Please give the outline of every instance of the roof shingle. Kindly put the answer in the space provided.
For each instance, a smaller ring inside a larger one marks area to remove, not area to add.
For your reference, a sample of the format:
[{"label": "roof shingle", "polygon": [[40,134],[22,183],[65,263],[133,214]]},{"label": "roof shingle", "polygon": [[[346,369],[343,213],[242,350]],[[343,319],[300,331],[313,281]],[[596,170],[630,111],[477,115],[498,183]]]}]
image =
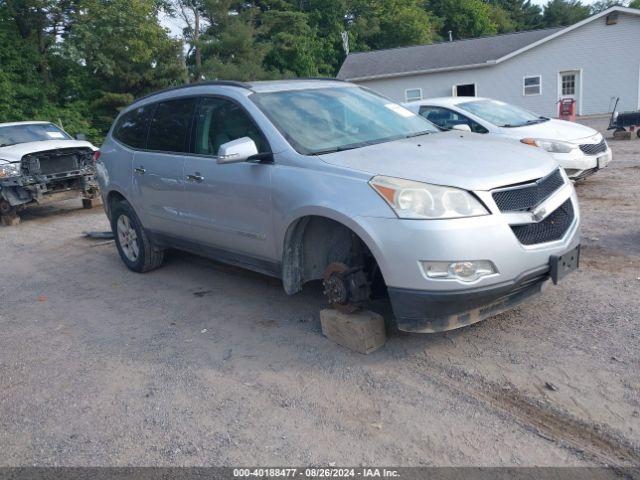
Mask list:
[{"label": "roof shingle", "polygon": [[560,27],[462,40],[366,52],[360,52],[349,54],[345,60],[336,78],[347,80],[369,77],[404,74],[415,72],[423,72],[439,69],[455,68],[491,62],[540,40],[561,30],[566,27]]}]

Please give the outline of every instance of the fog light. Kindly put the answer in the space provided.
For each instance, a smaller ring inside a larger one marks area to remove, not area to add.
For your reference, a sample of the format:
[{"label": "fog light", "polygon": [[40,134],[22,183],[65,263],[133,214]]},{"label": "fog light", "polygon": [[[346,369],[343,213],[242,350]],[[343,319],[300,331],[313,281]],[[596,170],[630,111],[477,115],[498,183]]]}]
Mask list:
[{"label": "fog light", "polygon": [[491,261],[485,260],[479,260],[475,261],[457,261],[453,262],[431,261],[422,261],[421,265],[425,274],[428,278],[439,279],[455,279],[466,282],[471,282],[485,276],[494,274],[498,272],[495,266]]}]

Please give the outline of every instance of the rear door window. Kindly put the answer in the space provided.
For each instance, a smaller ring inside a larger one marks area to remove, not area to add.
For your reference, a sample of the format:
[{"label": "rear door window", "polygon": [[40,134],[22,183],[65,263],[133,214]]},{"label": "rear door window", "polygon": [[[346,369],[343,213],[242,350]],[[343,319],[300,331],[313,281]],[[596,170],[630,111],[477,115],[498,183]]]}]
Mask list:
[{"label": "rear door window", "polygon": [[196,98],[187,98],[160,102],[157,106],[152,118],[148,136],[147,149],[150,150],[183,153],[188,153],[188,142],[189,130],[194,108],[196,102]]},{"label": "rear door window", "polygon": [[155,105],[153,104],[139,107],[124,114],[118,121],[114,129],[114,137],[122,143],[133,148],[145,148],[149,124]]}]

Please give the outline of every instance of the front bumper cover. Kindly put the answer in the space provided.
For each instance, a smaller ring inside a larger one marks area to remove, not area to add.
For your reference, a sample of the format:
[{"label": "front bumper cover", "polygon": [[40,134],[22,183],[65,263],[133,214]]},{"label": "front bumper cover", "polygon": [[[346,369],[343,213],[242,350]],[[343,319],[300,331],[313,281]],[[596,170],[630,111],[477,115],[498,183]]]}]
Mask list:
[{"label": "front bumper cover", "polygon": [[541,293],[543,287],[550,278],[550,269],[548,265],[535,270],[527,272],[514,281],[483,287],[452,291],[430,291],[389,288],[388,291],[398,328],[403,331],[418,333],[432,333],[446,331],[467,326],[503,312],[512,308],[527,299]]}]

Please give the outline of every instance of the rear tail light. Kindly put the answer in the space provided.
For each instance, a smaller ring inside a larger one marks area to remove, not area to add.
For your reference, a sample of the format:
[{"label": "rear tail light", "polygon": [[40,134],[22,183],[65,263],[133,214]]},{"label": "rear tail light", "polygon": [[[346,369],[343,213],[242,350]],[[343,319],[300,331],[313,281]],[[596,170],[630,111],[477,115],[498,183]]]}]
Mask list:
[{"label": "rear tail light", "polygon": [[101,154],[100,150],[96,150],[93,154],[93,162],[94,164],[97,163],[101,155]]}]

